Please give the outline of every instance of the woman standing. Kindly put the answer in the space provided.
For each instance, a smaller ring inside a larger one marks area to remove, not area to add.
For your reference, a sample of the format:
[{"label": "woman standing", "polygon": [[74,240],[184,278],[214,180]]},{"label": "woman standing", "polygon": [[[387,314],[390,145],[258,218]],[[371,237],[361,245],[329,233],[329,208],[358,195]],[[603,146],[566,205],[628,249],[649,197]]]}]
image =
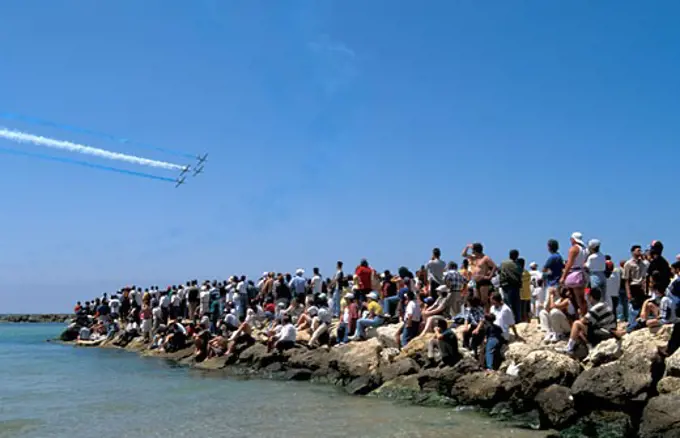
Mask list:
[{"label": "woman standing", "polygon": [[560,281],[560,284],[572,290],[577,303],[580,316],[585,316],[587,312],[587,305],[584,293],[585,292],[586,278],[584,270],[584,266],[587,258],[585,246],[582,239],[582,234],[579,232],[574,232],[571,236],[570,241],[572,246],[569,249],[567,262]]}]

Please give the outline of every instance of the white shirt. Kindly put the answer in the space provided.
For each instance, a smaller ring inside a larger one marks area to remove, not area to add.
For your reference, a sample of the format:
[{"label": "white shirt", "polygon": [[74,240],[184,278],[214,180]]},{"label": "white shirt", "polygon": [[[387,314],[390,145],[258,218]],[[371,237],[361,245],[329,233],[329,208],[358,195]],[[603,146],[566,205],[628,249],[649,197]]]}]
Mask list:
[{"label": "white shirt", "polygon": [[278,335],[278,339],[281,341],[289,341],[296,342],[297,330],[291,323],[284,325],[281,329],[280,333]]},{"label": "white shirt", "polygon": [[200,302],[200,309],[201,313],[205,313],[208,312],[210,301],[210,292],[206,290],[202,290],[204,291],[201,291],[199,296]]},{"label": "white shirt", "polygon": [[509,328],[515,324],[514,317],[512,311],[507,304],[503,304],[499,310],[494,306],[491,307],[491,313],[495,315],[495,319],[494,324],[501,328],[503,336],[506,340],[509,339]]},{"label": "white shirt", "polygon": [[313,294],[317,295],[322,293],[322,283],[323,281],[321,277],[322,276],[316,275],[311,279],[311,282]]},{"label": "white shirt", "polygon": [[163,295],[160,300],[160,306],[163,308],[168,308],[170,305],[170,297],[166,294],[167,295]]},{"label": "white shirt", "polygon": [[606,269],[606,261],[605,257],[602,253],[598,252],[599,253],[590,254],[587,259],[585,263],[585,267],[592,273],[599,272],[604,272]]},{"label": "white shirt", "polygon": [[160,306],[159,306],[152,308],[152,315],[154,320],[159,321],[162,319],[162,311]]},{"label": "white shirt", "polygon": [[406,321],[410,315],[413,322],[420,322],[421,318],[421,310],[418,304],[415,300],[410,300],[406,307],[404,319]]},{"label": "white shirt", "polygon": [[247,291],[246,282],[239,282],[236,289],[239,295],[246,295],[247,293]]},{"label": "white shirt", "polygon": [[[350,320],[350,314],[349,305],[347,305],[344,310],[343,316],[342,318],[342,322],[349,324]],[[347,331],[350,328],[346,328]]]},{"label": "white shirt", "polygon": [[545,294],[545,289],[541,287],[537,287],[533,289],[532,294],[537,303],[544,304],[546,299]]},{"label": "white shirt", "polygon": [[620,284],[621,278],[621,271],[617,266],[612,272],[609,278],[606,279],[606,292],[609,297],[615,297],[618,295],[621,283]]},{"label": "white shirt", "polygon": [[91,333],[89,328],[85,327],[82,327],[80,330],[79,335],[79,339],[82,340],[89,340],[90,338]]},{"label": "white shirt", "polygon": [[235,314],[229,313],[225,316],[224,321],[225,323],[234,327],[238,327],[239,325],[239,321]]},{"label": "white shirt", "polygon": [[318,313],[318,319],[324,323],[330,324],[332,321],[332,316],[328,308],[324,307],[320,307]]},{"label": "white shirt", "polygon": [[172,306],[177,307],[179,307],[181,304],[181,299],[178,293],[176,293],[172,295],[171,302]]},{"label": "white shirt", "polygon": [[117,299],[111,299],[109,302],[109,304],[111,311],[112,314],[117,314],[119,313],[121,304],[119,300]]}]

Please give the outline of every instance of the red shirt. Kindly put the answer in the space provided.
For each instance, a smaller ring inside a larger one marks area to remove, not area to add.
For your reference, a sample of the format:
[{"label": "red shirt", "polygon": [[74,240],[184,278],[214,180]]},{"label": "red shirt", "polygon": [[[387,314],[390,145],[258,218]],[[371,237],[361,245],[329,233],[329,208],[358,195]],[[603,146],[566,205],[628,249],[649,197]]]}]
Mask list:
[{"label": "red shirt", "polygon": [[268,312],[275,313],[276,309],[276,307],[274,303],[266,303],[264,307],[264,311]]},{"label": "red shirt", "polygon": [[360,266],[356,268],[355,274],[359,277],[360,286],[359,284],[361,290],[368,290],[372,289],[372,275],[373,271],[370,267]]}]

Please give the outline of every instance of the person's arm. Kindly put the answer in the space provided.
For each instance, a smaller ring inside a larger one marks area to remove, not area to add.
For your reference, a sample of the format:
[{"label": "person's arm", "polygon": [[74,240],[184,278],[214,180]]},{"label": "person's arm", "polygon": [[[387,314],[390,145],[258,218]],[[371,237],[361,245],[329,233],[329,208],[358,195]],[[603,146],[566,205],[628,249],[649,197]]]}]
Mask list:
[{"label": "person's arm", "polygon": [[486,262],[489,268],[489,272],[488,275],[484,277],[486,280],[490,280],[495,276],[498,271],[498,267],[495,263],[490,257],[486,256],[485,255],[486,261]]},{"label": "person's arm", "polygon": [[628,299],[628,300],[632,300],[632,297],[630,288],[631,284],[630,277],[630,272],[626,272],[626,267],[624,264],[624,272],[623,270],[625,288]]},{"label": "person's arm", "polygon": [[465,246],[461,253],[461,257],[468,259],[470,258],[469,251],[472,247],[472,244],[469,244]]},{"label": "person's arm", "polygon": [[562,284],[566,281],[566,277],[574,264],[575,258],[579,250],[576,246],[572,246],[574,247],[571,247],[568,253],[568,257],[567,262],[563,270],[563,271],[562,275],[560,279],[560,283]]}]

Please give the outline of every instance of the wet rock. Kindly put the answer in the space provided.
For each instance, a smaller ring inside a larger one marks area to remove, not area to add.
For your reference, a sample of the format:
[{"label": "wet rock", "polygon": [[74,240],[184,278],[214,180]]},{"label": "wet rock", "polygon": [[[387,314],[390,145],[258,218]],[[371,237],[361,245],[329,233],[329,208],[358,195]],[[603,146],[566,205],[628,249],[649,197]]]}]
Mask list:
[{"label": "wet rock", "polygon": [[581,418],[572,426],[562,430],[559,436],[563,438],[582,438],[586,437],[599,438],[632,438],[636,436],[630,416],[623,412],[619,411],[595,411]]},{"label": "wet rock", "polygon": [[460,376],[455,382],[451,391],[451,396],[455,398],[460,404],[471,405],[479,405],[485,407],[490,407],[498,403],[509,400],[512,394],[519,389],[520,384],[518,378],[497,372],[486,372],[482,371]]},{"label": "wet rock", "polygon": [[201,362],[193,364],[194,369],[207,370],[216,370],[221,369],[227,366],[227,357],[215,357],[213,358],[209,358]]},{"label": "wet rock", "polygon": [[418,365],[413,359],[409,358],[404,358],[380,368],[380,371],[384,381],[392,380],[399,376],[403,376],[417,373],[421,369]]},{"label": "wet rock", "polygon": [[376,336],[382,346],[386,348],[399,348],[400,346],[396,340],[396,334],[402,325],[403,324],[390,324],[381,326],[376,329]]},{"label": "wet rock", "polygon": [[539,419],[541,428],[550,428],[561,429],[573,422],[577,416],[575,405],[570,389],[566,387],[558,385],[552,385],[539,392],[535,399],[539,412]]},{"label": "wet rock", "polygon": [[644,373],[631,368],[627,364],[620,361],[616,361],[605,365],[587,370],[578,376],[571,389],[578,406],[589,406],[607,409],[611,408],[616,409],[628,406],[636,402],[644,402],[652,384],[652,378],[649,372]]},{"label": "wet rock", "polygon": [[680,395],[680,377],[664,377],[659,381],[657,385],[657,389],[660,394],[669,394]]},{"label": "wet rock", "polygon": [[266,346],[260,343],[255,343],[247,348],[239,354],[239,362],[245,364],[253,364],[259,361],[264,357],[269,354]]},{"label": "wet rock", "polygon": [[365,395],[372,391],[380,386],[382,382],[378,375],[366,375],[354,379],[345,387],[345,391],[350,394],[355,395]]},{"label": "wet rock", "polygon": [[643,411],[639,433],[640,438],[656,438],[660,437],[667,438],[675,438],[680,437],[680,395],[661,395],[651,399]]},{"label": "wet rock", "polygon": [[526,398],[533,399],[540,390],[554,384],[570,387],[581,371],[581,367],[579,363],[567,355],[550,350],[536,350],[529,353],[519,364],[519,372],[518,376],[522,384],[524,394]]},{"label": "wet rock", "polygon": [[78,338],[79,332],[79,328],[77,327],[69,327],[64,330],[59,337],[60,340],[66,342],[74,341]]},{"label": "wet rock", "polygon": [[302,368],[309,369],[313,371],[320,369],[327,369],[329,362],[329,352],[323,349],[308,350],[304,348],[292,350],[292,351],[288,360],[288,366],[296,368]]},{"label": "wet rock", "polygon": [[329,367],[338,370],[343,377],[351,378],[364,376],[377,373],[380,362],[380,354],[382,347],[377,338],[373,338],[366,341],[358,342],[351,342],[348,344],[333,348],[329,354]]},{"label": "wet rock", "polygon": [[372,395],[399,400],[412,400],[420,395],[419,376],[411,374],[413,375],[399,376],[386,382],[377,389],[371,393]]},{"label": "wet rock", "polygon": [[440,367],[423,370],[417,375],[419,384],[424,391],[433,391],[442,394],[449,394],[454,384],[463,375],[453,367]]},{"label": "wet rock", "polygon": [[285,380],[303,381],[310,380],[312,376],[312,371],[308,369],[289,369],[284,375]]},{"label": "wet rock", "polygon": [[275,362],[266,366],[263,370],[266,373],[272,374],[281,372],[286,370],[284,363],[280,362]]}]

